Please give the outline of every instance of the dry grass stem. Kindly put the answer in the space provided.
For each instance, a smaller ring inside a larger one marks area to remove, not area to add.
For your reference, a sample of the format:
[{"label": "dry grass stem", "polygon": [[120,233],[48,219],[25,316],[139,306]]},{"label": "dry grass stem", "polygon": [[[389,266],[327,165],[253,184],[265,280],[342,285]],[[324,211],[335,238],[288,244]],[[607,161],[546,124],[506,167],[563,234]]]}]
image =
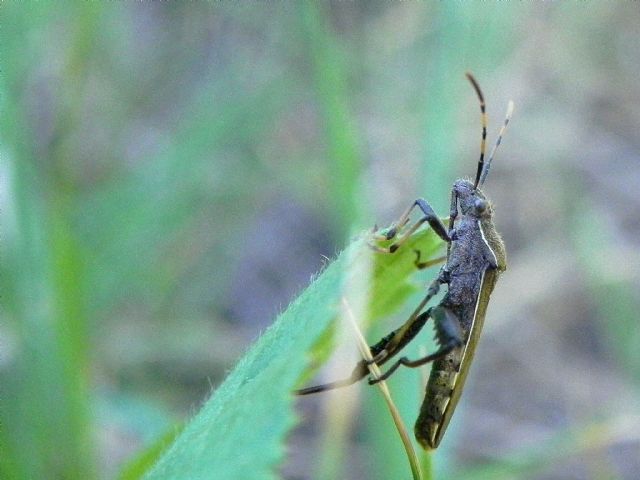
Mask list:
[{"label": "dry grass stem", "polygon": [[[376,384],[381,391],[388,407],[405,449],[407,455],[414,480],[422,480],[422,474],[419,465],[418,459],[411,440],[405,425],[395,404],[385,381],[382,381]],[[363,358],[370,362],[373,358],[370,352],[369,347],[361,331],[347,300],[343,296],[342,300],[343,306],[348,318],[351,323],[356,335],[358,346]],[[373,363],[368,367],[371,374],[374,378],[378,378],[383,374],[377,364]]]}]

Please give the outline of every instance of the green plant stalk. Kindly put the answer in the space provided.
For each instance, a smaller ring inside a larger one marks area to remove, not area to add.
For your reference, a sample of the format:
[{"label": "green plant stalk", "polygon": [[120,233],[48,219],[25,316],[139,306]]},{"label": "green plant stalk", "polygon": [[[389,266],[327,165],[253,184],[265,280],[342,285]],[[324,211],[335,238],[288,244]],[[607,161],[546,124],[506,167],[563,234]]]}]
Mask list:
[{"label": "green plant stalk", "polygon": [[[16,243],[7,246],[16,262],[10,267],[12,298],[6,299],[13,314],[19,321],[17,333],[25,346],[17,356],[15,368],[4,381],[3,428],[10,432],[9,441],[21,445],[30,445],[30,449],[10,448],[19,457],[12,460],[20,473],[17,478],[90,478],[93,474],[90,431],[88,427],[87,360],[83,353],[87,341],[78,325],[82,318],[78,308],[82,301],[78,296],[77,263],[70,240],[43,218],[43,210],[31,187],[38,185],[37,176],[24,161],[21,166],[15,165],[13,190],[15,194],[17,216],[20,220],[12,236]],[[59,449],[52,449],[50,445],[57,445]]]},{"label": "green plant stalk", "polygon": [[[34,128],[27,120],[23,103],[24,86],[29,65],[19,61],[9,62],[3,76],[3,118],[1,130],[7,153],[5,164],[9,174],[14,218],[4,224],[3,253],[5,257],[4,300],[10,319],[15,322],[15,332],[19,340],[12,367],[3,375],[3,404],[0,415],[7,451],[12,458],[2,461],[12,465],[12,478],[91,478],[95,476],[93,460],[93,442],[89,426],[88,365],[84,304],[81,285],[82,261],[69,221],[65,175],[59,172],[60,183],[51,185],[52,176],[43,175],[39,165],[61,166],[61,159],[39,158],[34,146]],[[3,11],[5,34],[4,59],[19,59],[25,56],[23,39],[46,25],[51,11],[47,5],[31,5],[25,7],[9,5]],[[69,116],[63,114],[55,128],[62,132],[68,128]],[[85,18],[76,24],[81,33],[93,30],[90,26],[83,30]],[[77,42],[82,44],[86,38],[81,34]],[[72,69],[76,69],[79,63],[71,61]]]},{"label": "green plant stalk", "polygon": [[361,225],[359,221],[362,206],[358,190],[361,167],[360,141],[358,137],[355,119],[349,108],[351,101],[347,86],[347,70],[345,66],[345,54],[340,47],[340,42],[330,25],[330,20],[325,12],[327,7],[325,4],[307,1],[299,3],[302,29],[308,38],[308,46],[313,67],[315,86],[320,107],[326,135],[328,164],[326,177],[332,180],[328,183],[331,215],[334,215],[334,226],[344,240],[350,234],[349,230],[352,225]]}]

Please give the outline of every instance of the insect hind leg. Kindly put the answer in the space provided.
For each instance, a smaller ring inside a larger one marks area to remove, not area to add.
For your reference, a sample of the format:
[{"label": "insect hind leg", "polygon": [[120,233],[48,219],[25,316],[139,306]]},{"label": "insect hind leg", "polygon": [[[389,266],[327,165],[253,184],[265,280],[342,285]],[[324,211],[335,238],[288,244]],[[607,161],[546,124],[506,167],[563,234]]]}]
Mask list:
[{"label": "insect hind leg", "polygon": [[[371,363],[384,364],[394,356],[416,336],[421,330],[428,319],[437,317],[431,313],[435,310],[432,308],[420,314],[426,305],[439,291],[441,284],[447,282],[442,273],[431,283],[424,298],[406,322],[401,326],[384,337],[369,348],[373,359],[372,363],[366,360],[360,360],[348,378],[324,384],[308,387],[294,391],[294,395],[307,395],[349,386],[357,382],[368,375],[369,371],[368,367]],[[436,326],[437,332],[440,327]],[[391,368],[396,369],[399,365]]]},{"label": "insect hind leg", "polygon": [[340,380],[324,384],[308,387],[294,391],[294,394],[299,396],[312,394],[349,386],[359,381],[363,378],[368,375],[369,371],[366,361],[363,360],[358,362],[350,377]]},{"label": "insect hind leg", "polygon": [[436,339],[440,347],[435,353],[426,356],[415,360],[410,360],[406,357],[399,358],[384,374],[377,378],[369,381],[370,386],[387,379],[401,366],[405,366],[411,368],[416,368],[444,357],[456,348],[463,346],[463,334],[458,318],[453,311],[446,307],[440,306],[429,308],[423,315],[427,315],[434,319],[436,334]]},{"label": "insect hind leg", "polygon": [[[375,344],[369,347],[373,360],[369,361],[363,359],[358,362],[354,368],[350,376],[341,380],[295,390],[293,394],[300,395],[305,395],[312,394],[349,386],[358,382],[369,374],[369,364],[374,363],[384,364],[399,349],[395,340],[402,328],[393,331],[384,337]],[[413,319],[411,332],[407,333],[402,332],[405,344],[407,342],[417,334],[422,325],[418,319]],[[414,324],[417,320],[418,325]]]}]

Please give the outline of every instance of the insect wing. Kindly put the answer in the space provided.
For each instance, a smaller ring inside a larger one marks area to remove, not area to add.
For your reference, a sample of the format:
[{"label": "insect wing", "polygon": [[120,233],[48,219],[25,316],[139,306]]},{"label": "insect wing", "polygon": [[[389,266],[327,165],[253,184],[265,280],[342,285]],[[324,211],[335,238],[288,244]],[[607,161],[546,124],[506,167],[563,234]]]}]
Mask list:
[{"label": "insect wing", "polygon": [[476,348],[482,329],[484,322],[487,306],[489,302],[490,295],[494,288],[498,275],[498,271],[494,269],[488,268],[482,275],[478,297],[476,302],[475,311],[472,324],[467,341],[464,347],[460,365],[460,370],[455,379],[454,384],[449,401],[444,411],[439,425],[432,440],[431,448],[437,448],[447,428],[461,395]]}]

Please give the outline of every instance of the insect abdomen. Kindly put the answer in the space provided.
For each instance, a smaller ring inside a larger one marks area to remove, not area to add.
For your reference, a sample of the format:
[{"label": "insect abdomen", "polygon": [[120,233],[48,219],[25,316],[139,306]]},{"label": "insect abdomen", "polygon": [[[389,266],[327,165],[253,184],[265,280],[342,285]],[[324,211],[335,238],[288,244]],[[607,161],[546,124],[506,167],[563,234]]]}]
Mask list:
[{"label": "insect abdomen", "polygon": [[444,414],[450,401],[452,392],[456,382],[456,378],[460,367],[461,351],[457,348],[442,359],[435,362],[431,371],[423,403],[414,430],[416,438],[425,449],[433,449],[438,446],[441,436],[439,432],[443,425]]}]

